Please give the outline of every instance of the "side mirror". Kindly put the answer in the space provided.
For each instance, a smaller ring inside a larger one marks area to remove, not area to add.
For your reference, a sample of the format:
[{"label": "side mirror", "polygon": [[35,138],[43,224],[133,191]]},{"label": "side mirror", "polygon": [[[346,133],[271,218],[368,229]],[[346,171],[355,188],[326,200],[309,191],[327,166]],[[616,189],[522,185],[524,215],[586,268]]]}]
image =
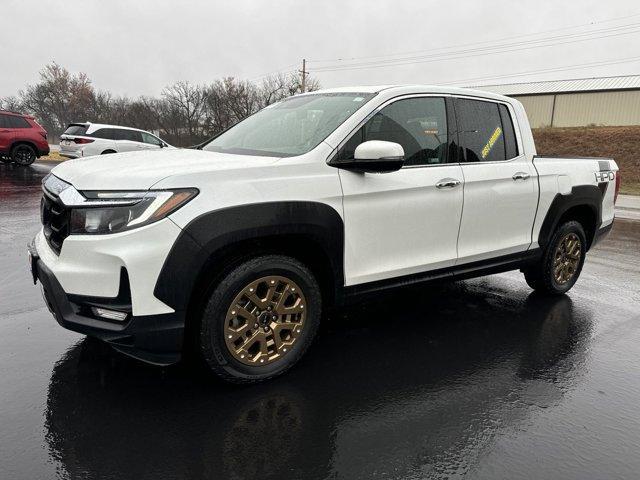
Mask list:
[{"label": "side mirror", "polygon": [[354,153],[354,159],[341,161],[334,164],[335,167],[362,172],[381,173],[385,173],[399,170],[404,165],[404,152],[403,148],[400,144],[392,142],[376,140],[372,140],[364,142],[357,146]]}]

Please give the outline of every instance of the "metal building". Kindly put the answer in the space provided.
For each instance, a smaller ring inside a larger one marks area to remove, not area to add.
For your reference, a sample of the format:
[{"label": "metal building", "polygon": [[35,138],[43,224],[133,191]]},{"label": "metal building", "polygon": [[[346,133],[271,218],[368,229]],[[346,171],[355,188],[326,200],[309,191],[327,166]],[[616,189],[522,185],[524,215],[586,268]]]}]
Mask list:
[{"label": "metal building", "polygon": [[478,86],[472,88],[498,93],[516,98],[524,104],[532,128],[549,127],[569,127],[593,125],[619,126],[628,125],[640,125],[640,75],[624,76],[536,82]]}]

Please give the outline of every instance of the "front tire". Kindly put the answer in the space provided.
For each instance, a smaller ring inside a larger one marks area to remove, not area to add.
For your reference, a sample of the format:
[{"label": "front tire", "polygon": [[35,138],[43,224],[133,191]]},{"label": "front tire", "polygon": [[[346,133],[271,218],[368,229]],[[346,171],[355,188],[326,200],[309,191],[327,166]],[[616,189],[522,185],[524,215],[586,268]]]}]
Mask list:
[{"label": "front tire", "polygon": [[247,261],[232,269],[229,274],[213,287],[201,317],[199,341],[201,355],[214,373],[224,380],[235,383],[252,383],[266,380],[280,375],[297,363],[312,342],[320,322],[322,301],[320,289],[316,279],[309,269],[296,259],[280,255],[264,255]]},{"label": "front tire", "polygon": [[23,166],[27,166],[32,164],[36,160],[37,156],[34,148],[29,145],[25,144],[19,144],[13,148],[11,156],[13,161],[17,164]]},{"label": "front tire", "polygon": [[586,236],[582,225],[575,221],[568,221],[560,226],[555,232],[545,249],[541,260],[538,264],[524,270],[525,279],[528,285],[535,290],[542,293],[556,295],[565,293],[573,287],[579,277],[584,263],[586,251]]}]

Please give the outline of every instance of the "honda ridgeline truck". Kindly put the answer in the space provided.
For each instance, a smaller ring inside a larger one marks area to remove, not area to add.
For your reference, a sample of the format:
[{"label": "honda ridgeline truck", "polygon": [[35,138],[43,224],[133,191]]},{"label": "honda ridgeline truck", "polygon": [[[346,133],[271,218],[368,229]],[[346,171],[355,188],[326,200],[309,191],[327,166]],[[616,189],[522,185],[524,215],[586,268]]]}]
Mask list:
[{"label": "honda ridgeline truck", "polygon": [[48,306],[61,326],[103,339],[118,350],[151,363],[165,365],[178,361],[187,347],[194,347],[217,375],[232,382],[254,382],[279,375],[296,363],[313,340],[323,311],[362,296],[391,288],[439,280],[454,280],[519,269],[532,289],[549,294],[567,293],[579,277],[588,250],[611,230],[620,179],[616,163],[609,159],[540,157],[537,153],[525,111],[517,100],[489,93],[464,89],[421,86],[335,88],[299,95],[267,107],[194,150],[146,151],[68,161],[58,166],[43,180],[42,228],[29,247],[33,278],[41,282]]}]

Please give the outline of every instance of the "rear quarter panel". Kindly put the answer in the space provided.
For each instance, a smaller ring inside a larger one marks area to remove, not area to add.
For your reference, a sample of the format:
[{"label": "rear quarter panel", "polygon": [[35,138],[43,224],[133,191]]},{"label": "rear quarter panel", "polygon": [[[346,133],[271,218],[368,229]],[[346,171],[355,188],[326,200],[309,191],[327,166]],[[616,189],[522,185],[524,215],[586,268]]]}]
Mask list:
[{"label": "rear quarter panel", "polygon": [[573,188],[579,186],[591,186],[598,187],[604,190],[602,198],[601,227],[611,224],[614,218],[615,179],[604,182],[599,182],[596,176],[600,171],[618,171],[618,166],[612,159],[598,158],[569,158],[536,156],[533,161],[538,173],[538,178],[540,189],[538,209],[533,228],[533,247],[538,246],[538,237],[543,223],[552,203],[557,195],[570,196]]}]

